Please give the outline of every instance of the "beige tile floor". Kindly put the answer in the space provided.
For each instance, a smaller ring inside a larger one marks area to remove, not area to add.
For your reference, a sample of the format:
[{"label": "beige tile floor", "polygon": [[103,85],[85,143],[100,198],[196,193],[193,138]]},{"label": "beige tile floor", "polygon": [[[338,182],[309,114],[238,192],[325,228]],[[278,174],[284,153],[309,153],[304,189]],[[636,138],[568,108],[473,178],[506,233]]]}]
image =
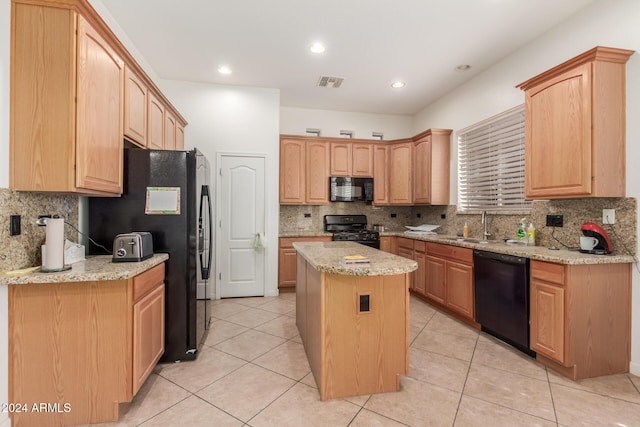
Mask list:
[{"label": "beige tile floor", "polygon": [[418,299],[411,298],[411,323],[410,374],[401,380],[402,391],[321,402],[295,324],[295,294],[284,294],[279,297],[231,299],[214,302],[212,327],[197,361],[158,365],[119,422],[100,425],[137,426],[352,426],[640,426],[640,377],[624,374],[573,382],[555,374],[532,359],[436,310]]}]

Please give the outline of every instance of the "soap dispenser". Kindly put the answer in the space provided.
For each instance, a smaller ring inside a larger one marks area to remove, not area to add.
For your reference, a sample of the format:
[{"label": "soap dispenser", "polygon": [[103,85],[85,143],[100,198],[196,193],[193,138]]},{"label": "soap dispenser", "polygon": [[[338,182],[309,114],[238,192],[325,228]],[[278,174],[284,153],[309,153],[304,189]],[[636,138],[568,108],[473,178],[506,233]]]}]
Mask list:
[{"label": "soap dispenser", "polygon": [[527,229],[527,245],[531,246],[535,246],[536,229],[535,228],[532,223],[530,223],[528,228]]},{"label": "soap dispenser", "polygon": [[527,241],[527,236],[525,228],[525,219],[527,218],[521,218],[518,224],[517,237],[518,242],[522,243],[526,243]]},{"label": "soap dispenser", "polygon": [[464,238],[468,238],[469,234],[469,230],[468,227],[467,222],[465,222],[463,228],[463,236]]}]

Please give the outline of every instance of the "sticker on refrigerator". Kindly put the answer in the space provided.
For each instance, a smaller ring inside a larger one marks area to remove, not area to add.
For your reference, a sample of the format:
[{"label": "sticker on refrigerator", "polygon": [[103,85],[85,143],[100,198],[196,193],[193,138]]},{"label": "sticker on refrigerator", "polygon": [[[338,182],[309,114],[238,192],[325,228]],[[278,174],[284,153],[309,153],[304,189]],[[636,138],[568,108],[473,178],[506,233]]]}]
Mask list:
[{"label": "sticker on refrigerator", "polygon": [[180,187],[147,187],[146,192],[145,214],[150,215],[180,215]]}]

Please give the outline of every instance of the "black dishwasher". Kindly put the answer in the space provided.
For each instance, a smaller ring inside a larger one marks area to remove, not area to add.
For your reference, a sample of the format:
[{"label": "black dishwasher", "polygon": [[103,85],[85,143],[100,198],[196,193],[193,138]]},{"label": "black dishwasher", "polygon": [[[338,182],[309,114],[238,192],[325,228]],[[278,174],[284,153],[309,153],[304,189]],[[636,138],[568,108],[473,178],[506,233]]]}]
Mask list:
[{"label": "black dishwasher", "polygon": [[475,301],[476,321],[482,326],[482,330],[496,337],[522,351],[534,357],[536,353],[529,349],[529,259],[527,258],[483,251],[474,250]]}]

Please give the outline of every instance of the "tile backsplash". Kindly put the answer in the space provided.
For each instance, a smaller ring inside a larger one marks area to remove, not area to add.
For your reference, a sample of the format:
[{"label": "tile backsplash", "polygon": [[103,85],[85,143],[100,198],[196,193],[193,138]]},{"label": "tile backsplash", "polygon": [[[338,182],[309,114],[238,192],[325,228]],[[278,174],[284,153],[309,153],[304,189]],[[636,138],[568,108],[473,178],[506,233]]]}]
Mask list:
[{"label": "tile backsplash", "polygon": [[[78,196],[28,192],[19,192],[4,188],[0,188],[0,271],[7,271],[24,268],[41,264],[41,252],[40,247],[45,241],[45,227],[41,227],[36,224],[38,215],[51,214],[56,214],[64,218],[66,222],[78,227]],[[10,236],[10,215],[21,215],[21,234],[16,236]],[[77,232],[65,225],[65,235],[69,240],[77,241]]]},{"label": "tile backsplash", "polygon": [[[533,222],[536,229],[536,244],[540,246],[555,246],[561,248],[579,246],[579,238],[582,234],[580,227],[585,222],[592,222],[602,225],[602,209],[616,209],[615,224],[602,226],[610,237],[616,254],[636,254],[637,242],[637,202],[635,198],[591,198],[589,199],[541,200],[532,202],[532,211],[528,214],[489,214],[488,230],[491,235],[490,239],[498,240],[516,238],[519,219],[525,216],[526,226]],[[479,214],[461,214],[456,212],[456,206],[387,207],[375,207],[362,202],[332,203],[320,206],[280,206],[280,232],[313,231],[321,231],[323,227],[323,216],[327,214],[367,214],[368,224],[384,224],[386,231],[405,231],[405,225],[435,224],[442,226],[437,230],[438,234],[456,235],[461,232],[466,221],[469,228],[469,237],[482,238],[483,228]],[[564,223],[563,228],[546,227],[546,214],[562,214]]]}]

